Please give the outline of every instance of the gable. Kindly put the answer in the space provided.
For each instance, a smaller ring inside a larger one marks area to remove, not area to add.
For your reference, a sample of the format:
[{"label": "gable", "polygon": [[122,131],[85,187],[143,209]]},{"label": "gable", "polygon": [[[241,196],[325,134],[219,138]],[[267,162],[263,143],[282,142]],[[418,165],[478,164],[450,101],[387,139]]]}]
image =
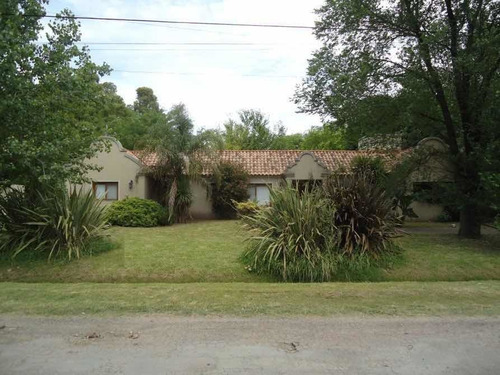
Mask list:
[{"label": "gable", "polygon": [[294,162],[287,167],[284,173],[286,178],[301,180],[316,180],[324,178],[325,176],[329,174],[329,171],[325,165],[311,152],[304,152],[297,157]]}]

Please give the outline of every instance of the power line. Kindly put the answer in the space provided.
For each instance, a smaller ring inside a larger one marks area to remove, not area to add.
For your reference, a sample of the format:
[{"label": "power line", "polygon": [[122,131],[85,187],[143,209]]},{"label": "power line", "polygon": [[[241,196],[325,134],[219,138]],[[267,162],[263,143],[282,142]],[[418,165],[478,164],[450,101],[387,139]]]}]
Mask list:
[{"label": "power line", "polygon": [[[126,73],[151,74],[170,75],[193,76],[213,76],[213,73],[181,72],[173,72],[151,71],[145,71],[131,70],[133,71],[125,70],[113,69],[112,72]],[[231,76],[252,77],[275,78],[292,78],[296,79],[300,76],[292,75],[269,75],[247,74],[241,74],[239,75],[228,75]]]},{"label": "power line", "polygon": [[241,46],[262,45],[266,45],[269,43],[262,43],[240,42],[79,42],[76,44],[93,45],[189,45],[197,45],[195,46],[203,45],[212,46],[210,45]]},{"label": "power line", "polygon": [[268,48],[259,48],[243,49],[225,48],[223,49],[219,48],[215,49],[191,48],[91,48],[90,50],[91,52],[98,51],[181,51],[179,52],[186,51],[186,52],[193,51],[200,51],[213,52],[226,51],[230,52],[237,51],[251,52],[256,51],[271,51],[276,49]]},{"label": "power line", "polygon": [[[277,28],[292,29],[311,29],[315,28],[311,26],[299,25],[267,24],[241,23],[217,22],[186,21],[161,20],[153,19],[122,18],[103,17],[81,16],[76,16],[50,15],[22,14],[23,17],[46,18],[58,18],[67,19],[84,20],[107,21],[132,22],[152,23],[163,24],[184,24],[195,25],[218,26],[245,27]],[[15,14],[2,14],[1,17],[12,16]]]}]

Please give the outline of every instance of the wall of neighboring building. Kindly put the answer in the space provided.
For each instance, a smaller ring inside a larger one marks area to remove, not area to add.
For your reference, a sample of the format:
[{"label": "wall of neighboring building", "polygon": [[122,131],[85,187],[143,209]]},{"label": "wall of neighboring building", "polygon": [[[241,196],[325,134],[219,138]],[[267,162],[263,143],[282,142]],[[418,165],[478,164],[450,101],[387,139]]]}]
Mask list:
[{"label": "wall of neighboring building", "polygon": [[[128,197],[132,197],[147,198],[148,184],[148,180],[141,172],[142,167],[140,161],[132,155],[128,153],[116,139],[109,137],[108,140],[111,146],[108,152],[105,151],[97,153],[88,163],[101,167],[101,171],[90,171],[87,175],[92,182],[116,182],[118,185],[118,200]],[[92,183],[83,184],[84,189],[88,190],[92,189]],[[105,201],[105,203],[109,203],[113,201]]]}]

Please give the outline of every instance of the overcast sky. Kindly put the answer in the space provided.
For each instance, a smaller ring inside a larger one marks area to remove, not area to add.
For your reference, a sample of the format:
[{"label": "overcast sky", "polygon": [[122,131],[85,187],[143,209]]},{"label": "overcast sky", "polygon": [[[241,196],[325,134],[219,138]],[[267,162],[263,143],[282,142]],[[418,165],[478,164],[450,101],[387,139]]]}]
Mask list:
[{"label": "overcast sky", "polygon": [[[305,75],[308,59],[318,43],[309,29],[285,29],[158,24],[148,24],[129,22],[110,22],[81,20],[82,41],[88,43],[94,61],[98,63],[106,62],[115,70],[105,80],[115,83],[120,94],[128,105],[135,99],[135,88],[142,86],[152,87],[162,107],[166,109],[179,102],[185,103],[197,128],[216,128],[239,110],[247,108],[259,109],[268,115],[272,124],[282,121],[289,133],[304,132],[313,125],[320,125],[319,117],[296,113],[297,109],[290,99],[293,95],[296,86]],[[86,16],[218,22],[270,24],[314,25],[315,17],[314,10],[323,4],[324,0],[155,0],[142,1],[106,0],[59,0],[48,3],[47,14],[53,14],[67,7],[77,16]],[[171,43],[151,45],[111,44],[89,44],[99,43]],[[197,45],[191,43],[232,43],[229,45]]]}]

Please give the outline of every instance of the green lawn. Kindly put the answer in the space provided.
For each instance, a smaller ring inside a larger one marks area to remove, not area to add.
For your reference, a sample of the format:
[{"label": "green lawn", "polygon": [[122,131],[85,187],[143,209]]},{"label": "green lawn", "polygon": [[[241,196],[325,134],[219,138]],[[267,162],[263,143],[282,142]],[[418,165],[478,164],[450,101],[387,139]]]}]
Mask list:
[{"label": "green lawn", "polygon": [[3,283],[0,289],[0,313],[15,314],[56,315],[106,314],[113,315],[147,313],[250,316],[255,315],[285,316],[304,315],[326,316],[339,314],[394,315],[420,316],[425,315],[500,315],[500,281],[470,281],[466,282],[411,282],[355,283],[293,284],[277,283],[136,283],[131,284],[65,283]]},{"label": "green lawn", "polygon": [[[132,282],[173,283],[210,282],[265,282],[270,280],[260,276],[247,272],[238,260],[244,246],[244,233],[236,221],[207,221],[169,227],[151,228],[112,228],[109,232],[111,239],[118,243],[118,248],[70,263],[62,262],[47,263],[45,260],[7,259],[0,260],[0,281],[45,282],[114,282],[127,283]],[[451,234],[413,234],[398,240],[405,251],[404,259],[393,268],[376,276],[373,281],[454,281],[477,280],[500,280],[500,235],[496,234],[487,235],[480,241],[462,240]]]}]

